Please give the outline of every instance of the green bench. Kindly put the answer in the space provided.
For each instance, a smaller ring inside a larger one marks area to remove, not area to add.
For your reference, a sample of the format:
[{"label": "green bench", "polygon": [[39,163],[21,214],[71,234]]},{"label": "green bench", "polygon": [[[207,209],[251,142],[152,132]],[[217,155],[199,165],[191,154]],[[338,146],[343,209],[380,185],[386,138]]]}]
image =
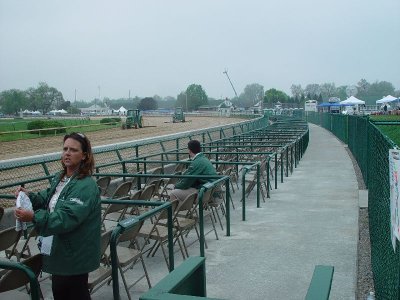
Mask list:
[{"label": "green bench", "polygon": [[217,300],[219,299],[206,297],[206,287],[205,264],[205,257],[190,257],[165,277],[156,285],[140,297],[140,300],[177,300],[202,299]]},{"label": "green bench", "polygon": [[305,300],[318,300],[329,299],[334,270],[334,266],[329,266],[317,265],[315,267],[308,291]]}]

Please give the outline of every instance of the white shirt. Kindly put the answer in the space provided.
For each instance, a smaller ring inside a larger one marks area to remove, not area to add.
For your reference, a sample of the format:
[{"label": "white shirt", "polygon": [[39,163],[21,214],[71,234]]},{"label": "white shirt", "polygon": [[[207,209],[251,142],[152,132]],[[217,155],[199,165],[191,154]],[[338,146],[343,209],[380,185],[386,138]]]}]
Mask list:
[{"label": "white shirt", "polygon": [[52,212],[53,212],[57,202],[60,194],[65,186],[67,185],[70,180],[70,178],[64,177],[58,184],[56,188],[55,192],[52,197],[49,203],[49,211]]}]

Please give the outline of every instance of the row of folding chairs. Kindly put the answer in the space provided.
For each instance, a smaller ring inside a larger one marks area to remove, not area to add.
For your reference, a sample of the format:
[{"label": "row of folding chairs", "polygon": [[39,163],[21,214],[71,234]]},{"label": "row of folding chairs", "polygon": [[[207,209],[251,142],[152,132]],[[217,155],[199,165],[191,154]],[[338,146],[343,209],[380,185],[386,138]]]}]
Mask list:
[{"label": "row of folding chairs", "polygon": [[[167,213],[166,209],[153,218],[142,222],[119,237],[117,247],[119,272],[127,294],[130,299],[130,289],[145,277],[149,288],[151,287],[150,277],[147,271],[143,255],[147,253],[147,257],[154,256],[160,247],[168,269],[169,265],[166,247],[168,239],[167,230]],[[177,200],[172,202],[173,216],[172,224],[173,228],[173,243],[184,259],[189,256],[188,247],[199,240],[199,228],[197,194],[192,194],[179,204]],[[27,238],[22,238],[21,232],[16,232],[14,227],[0,232],[0,252],[4,251],[8,259],[14,259],[22,262],[33,257],[39,253],[36,243],[36,232],[32,227],[28,231]],[[109,239],[113,226],[105,226],[103,227],[102,242],[102,267],[89,275],[89,284],[90,292],[94,293],[102,286],[111,282],[111,269],[109,255]],[[121,220],[149,209],[145,207],[126,206],[114,207],[118,205],[110,204],[104,209],[102,217],[103,221],[114,222],[114,226]],[[216,229],[215,212],[218,207],[214,197],[215,189],[209,189],[204,195],[203,203],[204,211],[204,218],[211,221],[212,227],[205,235],[214,231],[217,240],[218,234]],[[137,199],[150,200],[154,195],[155,186],[154,182],[145,186],[140,190],[134,190],[126,188],[129,184],[122,183],[123,187],[127,192],[129,199]],[[129,283],[125,276],[126,272],[139,262],[143,269],[143,274],[133,282]],[[159,200],[164,200],[168,199],[167,193],[164,198],[160,196],[152,199]],[[115,221],[110,220],[112,213],[117,213]],[[222,220],[218,217],[222,229]]]}]

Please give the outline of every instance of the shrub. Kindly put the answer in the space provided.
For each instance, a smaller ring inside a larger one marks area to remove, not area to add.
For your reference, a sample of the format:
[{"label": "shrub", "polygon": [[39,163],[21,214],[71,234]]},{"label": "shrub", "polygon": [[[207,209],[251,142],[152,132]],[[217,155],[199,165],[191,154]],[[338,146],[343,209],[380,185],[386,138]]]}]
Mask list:
[{"label": "shrub", "polygon": [[61,133],[65,133],[66,129],[65,128],[53,129],[38,131],[34,129],[56,128],[60,127],[64,127],[64,126],[61,122],[53,120],[34,120],[36,121],[32,121],[27,124],[27,129],[30,130],[34,130],[30,132],[32,133],[30,134],[44,134],[44,135],[48,134]]},{"label": "shrub", "polygon": [[112,118],[104,118],[100,120],[101,125],[102,124],[107,123],[112,123],[109,125],[114,125],[122,120],[121,119],[120,117],[114,117]]}]

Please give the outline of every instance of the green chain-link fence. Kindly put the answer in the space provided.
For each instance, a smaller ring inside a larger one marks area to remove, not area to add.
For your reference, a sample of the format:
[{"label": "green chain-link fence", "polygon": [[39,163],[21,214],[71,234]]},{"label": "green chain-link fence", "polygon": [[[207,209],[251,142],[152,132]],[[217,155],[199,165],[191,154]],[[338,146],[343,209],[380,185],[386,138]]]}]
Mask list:
[{"label": "green chain-link fence", "polygon": [[[361,170],[366,185],[368,189],[368,205],[371,248],[371,261],[373,273],[376,299],[400,299],[400,257],[399,252],[400,243],[396,241],[396,253],[393,249],[391,241],[390,210],[390,193],[389,170],[389,150],[396,147],[395,143],[385,136],[377,125],[373,124],[367,116],[348,116],[336,115],[325,113],[310,113],[306,116],[307,121],[321,126],[329,130],[345,143],[347,143],[349,148],[356,159]],[[394,124],[391,126],[396,126],[400,132],[400,124]]]}]

